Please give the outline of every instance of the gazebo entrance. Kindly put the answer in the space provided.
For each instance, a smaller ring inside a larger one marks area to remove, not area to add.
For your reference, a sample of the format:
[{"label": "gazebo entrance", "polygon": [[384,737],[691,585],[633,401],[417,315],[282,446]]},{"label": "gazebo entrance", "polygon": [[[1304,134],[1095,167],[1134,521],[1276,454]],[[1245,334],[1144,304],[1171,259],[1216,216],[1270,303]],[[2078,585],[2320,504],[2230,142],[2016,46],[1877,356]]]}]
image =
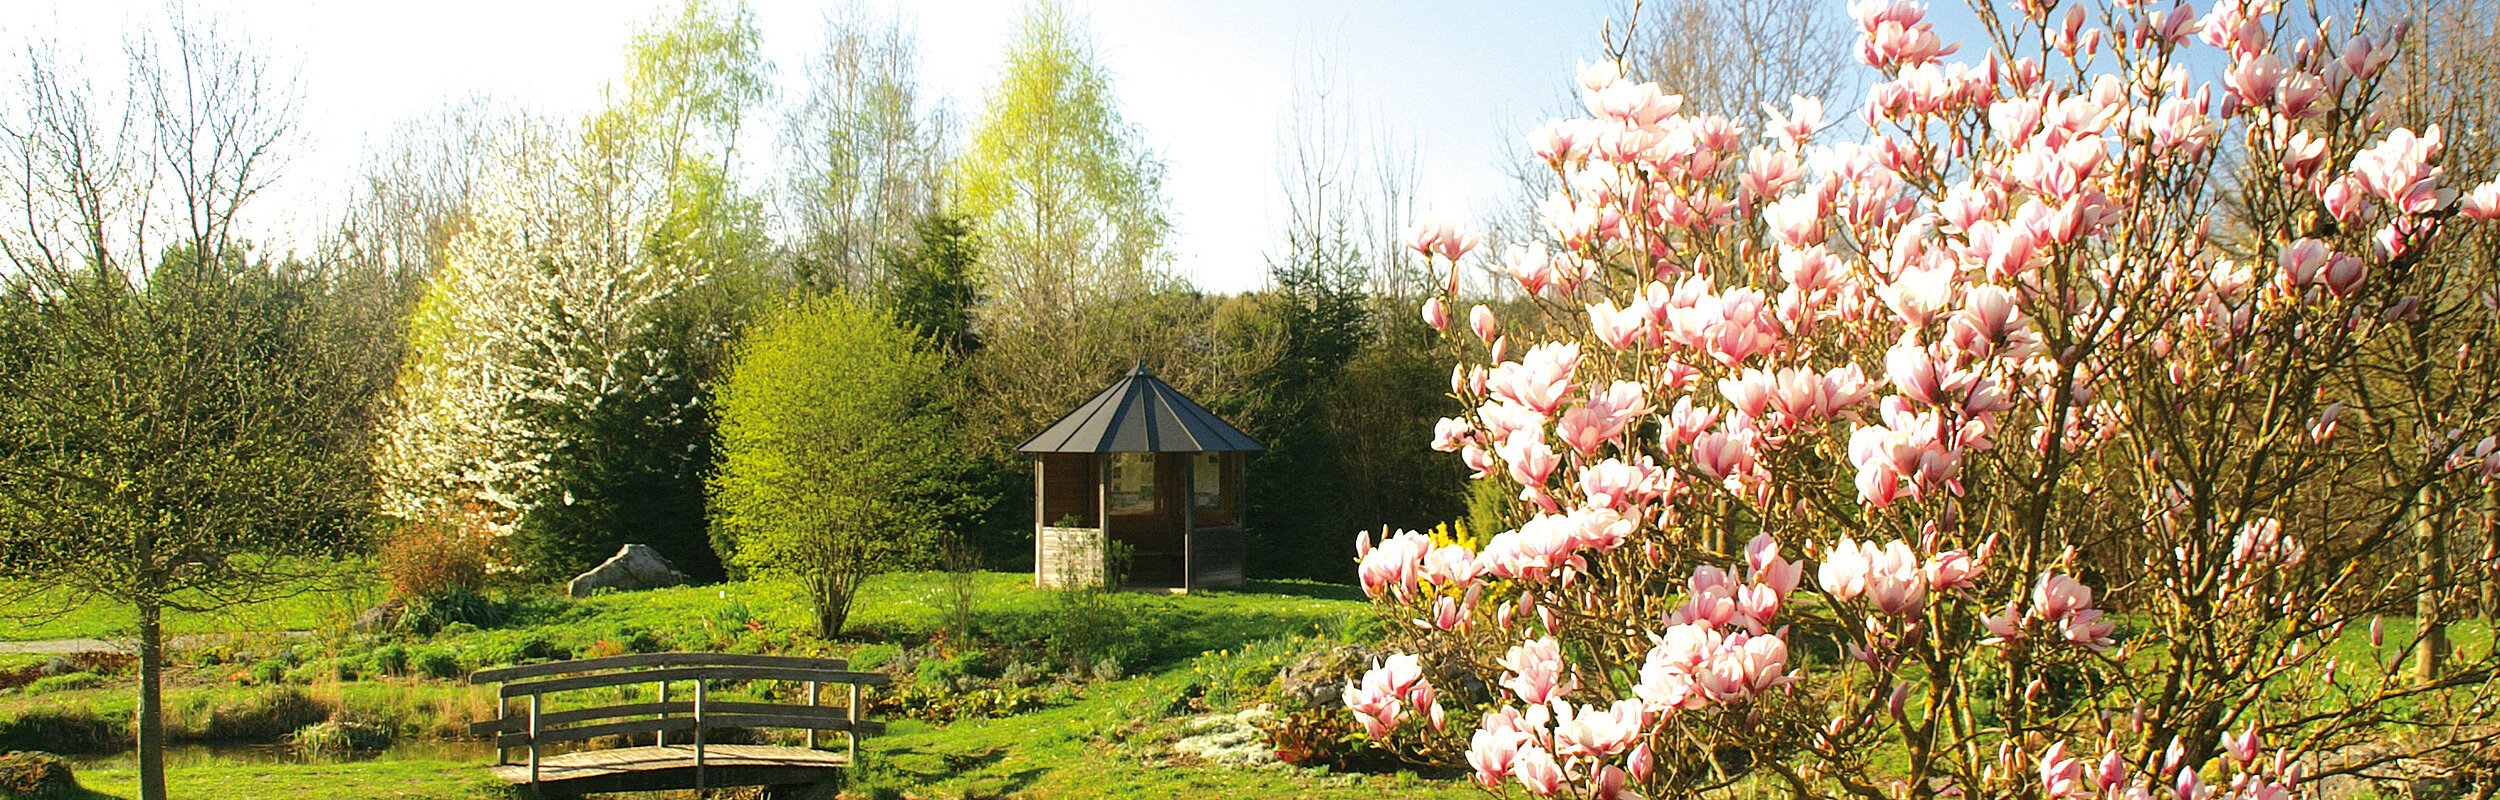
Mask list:
[{"label": "gazebo entrance", "polygon": [[1100,580],[1101,557],[1109,542],[1125,547],[1127,586],[1185,591],[1193,588],[1239,586],[1243,580],[1243,544],[1240,503],[1244,454],[1263,447],[1140,367],[1019,448],[1036,456],[1036,583],[1049,586]]}]

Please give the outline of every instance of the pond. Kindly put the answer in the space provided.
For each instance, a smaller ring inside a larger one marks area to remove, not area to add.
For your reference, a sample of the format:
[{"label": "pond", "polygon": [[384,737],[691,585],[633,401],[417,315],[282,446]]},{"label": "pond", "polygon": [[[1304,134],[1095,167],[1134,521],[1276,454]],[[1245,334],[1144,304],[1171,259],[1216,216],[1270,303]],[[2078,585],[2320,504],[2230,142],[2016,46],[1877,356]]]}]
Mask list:
[{"label": "pond", "polygon": [[[481,741],[447,741],[407,740],[380,751],[360,754],[346,758],[305,754],[288,745],[247,743],[178,744],[165,747],[165,761],[169,768],[223,764],[335,763],[343,761],[432,761],[486,764],[495,761],[495,750],[489,743]],[[133,770],[136,766],[135,750],[118,753],[67,757],[75,770]]]}]

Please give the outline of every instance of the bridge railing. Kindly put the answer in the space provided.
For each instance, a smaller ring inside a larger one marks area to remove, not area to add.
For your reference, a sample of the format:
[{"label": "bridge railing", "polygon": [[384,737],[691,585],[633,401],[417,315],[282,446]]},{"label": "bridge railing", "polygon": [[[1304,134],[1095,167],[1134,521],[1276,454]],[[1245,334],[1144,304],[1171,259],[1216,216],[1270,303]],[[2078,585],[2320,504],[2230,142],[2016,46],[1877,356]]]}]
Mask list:
[{"label": "bridge railing", "polygon": [[[862,687],[886,687],[891,679],[880,673],[850,671],[843,660],[779,656],[708,653],[658,653],[597,658],[481,670],[469,675],[471,685],[499,683],[498,718],[472,723],[473,735],[492,736],[498,751],[498,764],[509,764],[513,750],[526,750],[530,784],[537,785],[543,745],[649,733],[663,747],[679,734],[692,746],[698,788],[702,786],[707,733],[727,729],[804,729],[807,749],[819,749],[819,732],[843,733],[849,762],[856,765],[859,737],[883,734],[884,724],[863,718]],[[770,681],[803,684],[804,703],[711,700],[708,685],[725,681]],[[656,700],[552,710],[551,695],[644,684],[657,685]],[[839,707],[823,705],[825,690],[837,686],[847,693],[847,702]],[[681,699],[672,700],[672,686],[690,686]]]}]

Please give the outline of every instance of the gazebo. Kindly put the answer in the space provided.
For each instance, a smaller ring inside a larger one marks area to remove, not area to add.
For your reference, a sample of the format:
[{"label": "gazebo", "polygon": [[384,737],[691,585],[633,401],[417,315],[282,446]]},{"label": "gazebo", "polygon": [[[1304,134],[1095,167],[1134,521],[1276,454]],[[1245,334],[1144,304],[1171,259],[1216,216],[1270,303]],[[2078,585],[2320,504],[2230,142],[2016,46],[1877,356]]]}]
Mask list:
[{"label": "gazebo", "polygon": [[1266,448],[1140,366],[1017,448],[1036,457],[1034,494],[1036,515],[1035,580],[1041,586],[1100,580],[1101,554],[1107,540],[1130,548],[1127,586],[1173,590],[1237,587],[1244,583],[1244,541],[1241,523],[1244,454]]}]

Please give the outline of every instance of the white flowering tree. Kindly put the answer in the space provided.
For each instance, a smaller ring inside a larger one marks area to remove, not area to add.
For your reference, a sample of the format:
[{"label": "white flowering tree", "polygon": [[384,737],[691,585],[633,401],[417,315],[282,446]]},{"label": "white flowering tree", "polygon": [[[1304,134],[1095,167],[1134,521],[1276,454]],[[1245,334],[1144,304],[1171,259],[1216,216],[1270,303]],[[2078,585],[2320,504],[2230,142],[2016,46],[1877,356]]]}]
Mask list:
[{"label": "white flowering tree", "polygon": [[1416,759],[1466,765],[1486,789],[1547,797],[1691,797],[1765,790],[1796,797],[2275,798],[2312,794],[2328,777],[2436,773],[2489,782],[2496,726],[2488,647],[2421,671],[2406,662],[2437,645],[2435,629],[2381,625],[2457,588],[2404,547],[2500,471],[2500,352],[2500,292],[2493,267],[2500,187],[2444,171],[2440,129],[2408,130],[2375,109],[2379,79],[2407,29],[2365,17],[2286,16],[2277,3],[2026,3],[1975,8],[1987,41],[1969,52],[1938,37],[1920,4],[1857,2],[1858,57],[1876,71],[1861,141],[1828,141],[1823,104],[1810,97],[1762,110],[1761,124],[1682,112],[1680,97],[1601,62],[1579,76],[1589,117],[1548,123],[1529,142],[1564,186],[1538,208],[1549,240],[1501,258],[1539,313],[1507,320],[1478,305],[1458,324],[1456,263],[1476,242],[1457,225],[1422,225],[1411,244],[1445,270],[1445,293],[1421,309],[1456,355],[1450,389],[1468,411],[1443,422],[1433,445],[1516,492],[1530,516],[1482,542],[1437,541],[1413,532],[1358,543],[1364,588],[1405,621],[1393,654],[1344,693],[1366,734]]},{"label": "white flowering tree", "polygon": [[762,100],[760,33],[744,7],[719,8],[691,1],[635,38],[628,80],[610,108],[575,126],[541,121],[516,124],[502,133],[473,193],[465,226],[451,244],[411,323],[409,355],[378,459],[386,511],[408,519],[454,513],[508,540],[507,567],[578,568],[625,540],[651,543],[687,571],[704,575],[716,563],[704,528],[702,475],[710,460],[709,386],[759,286],[761,210],[732,179],[735,135],[745,109]]}]

